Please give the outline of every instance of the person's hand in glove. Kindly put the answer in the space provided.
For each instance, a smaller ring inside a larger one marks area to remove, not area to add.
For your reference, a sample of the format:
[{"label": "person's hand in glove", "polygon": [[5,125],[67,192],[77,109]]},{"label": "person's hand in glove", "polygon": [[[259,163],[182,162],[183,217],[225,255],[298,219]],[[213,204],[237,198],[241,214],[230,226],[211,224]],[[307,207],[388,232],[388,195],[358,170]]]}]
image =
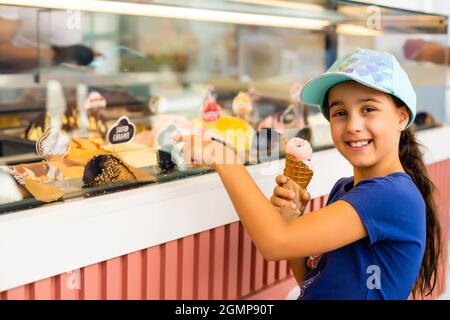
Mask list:
[{"label": "person's hand in glove", "polygon": [[95,54],[93,50],[83,45],[72,45],[70,46],[52,46],[54,53],[53,64],[57,65],[61,63],[73,63],[84,66],[88,65],[94,60]]}]

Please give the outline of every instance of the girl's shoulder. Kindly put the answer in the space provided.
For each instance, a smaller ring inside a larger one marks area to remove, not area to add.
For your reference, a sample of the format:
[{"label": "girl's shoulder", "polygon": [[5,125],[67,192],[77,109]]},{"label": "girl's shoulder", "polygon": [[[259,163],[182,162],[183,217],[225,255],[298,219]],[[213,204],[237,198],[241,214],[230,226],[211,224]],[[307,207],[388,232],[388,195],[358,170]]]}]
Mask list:
[{"label": "girl's shoulder", "polygon": [[380,188],[386,191],[393,192],[412,192],[414,193],[419,191],[410,176],[404,172],[395,172],[388,175],[361,180],[357,184],[354,188],[355,189],[361,188],[363,186],[367,186],[373,188]]},{"label": "girl's shoulder", "polygon": [[[403,172],[396,172],[389,175],[362,180],[355,186],[345,193],[356,193],[363,197],[366,194],[372,194],[386,202],[392,201],[393,202],[400,203],[406,207],[411,208],[418,208],[422,207],[425,208],[425,204],[422,196],[419,190],[409,175]],[[368,197],[372,199],[372,196]]]},{"label": "girl's shoulder", "polygon": [[330,193],[330,198],[337,200],[343,196],[349,194],[356,194],[360,197],[370,196],[369,193],[387,201],[391,199],[395,201],[402,201],[410,203],[414,205],[423,204],[423,199],[420,192],[409,175],[403,172],[396,172],[388,175],[361,180],[354,186],[354,177],[345,177],[338,180]]}]

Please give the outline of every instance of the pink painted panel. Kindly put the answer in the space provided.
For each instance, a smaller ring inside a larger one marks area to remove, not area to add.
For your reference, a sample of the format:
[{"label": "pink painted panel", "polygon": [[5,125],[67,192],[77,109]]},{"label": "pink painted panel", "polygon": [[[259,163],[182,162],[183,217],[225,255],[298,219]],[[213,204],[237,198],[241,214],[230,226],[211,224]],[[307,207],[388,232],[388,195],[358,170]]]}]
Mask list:
[{"label": "pink painted panel", "polygon": [[34,285],[34,299],[39,300],[50,300],[55,299],[55,286],[54,282],[55,282],[54,278],[48,278],[35,282]]},{"label": "pink painted panel", "polygon": [[209,246],[209,253],[208,257],[209,263],[208,286],[207,284],[208,289],[207,293],[208,299],[212,299],[213,293],[213,284],[215,271],[214,267],[215,247],[215,241],[216,229],[212,229],[208,231],[210,239]]},{"label": "pink painted panel", "polygon": [[276,282],[276,261],[265,261],[266,270],[265,275],[265,285],[270,285]]},{"label": "pink painted panel", "polygon": [[224,299],[236,299],[238,296],[238,265],[239,247],[238,249],[239,241],[239,228],[240,222],[236,222],[227,226],[226,233],[227,235],[227,228],[228,230],[228,253],[226,257],[226,262],[224,271],[225,275],[224,284]]},{"label": "pink painted panel", "polygon": [[199,272],[199,260],[200,248],[199,250],[200,242],[200,235],[195,233],[194,238],[194,275],[193,279],[194,287],[193,295],[193,299],[198,299],[198,292]]},{"label": "pink painted panel", "polygon": [[251,292],[252,274],[251,270],[254,270],[254,248],[252,249],[253,245],[250,238],[248,234],[243,227],[241,223],[239,223],[239,266],[237,283],[238,289],[238,297],[244,296]]},{"label": "pink painted panel", "polygon": [[178,253],[177,262],[177,300],[180,300],[182,295],[182,283],[183,263],[183,238],[175,240],[177,241],[177,249]]},{"label": "pink painted panel", "polygon": [[178,292],[177,294],[178,286],[178,245],[177,240],[166,243],[165,260],[165,292],[164,299],[169,300],[174,300],[178,298]]},{"label": "pink painted panel", "polygon": [[181,256],[180,258],[182,267],[181,286],[181,299],[189,300],[194,298],[194,236],[192,235],[182,239],[181,246]]},{"label": "pink painted panel", "polygon": [[315,211],[319,209],[320,208],[320,204],[321,198],[310,199],[311,205],[311,211]]},{"label": "pink painted panel", "polygon": [[199,234],[199,252],[198,259],[199,257],[198,264],[198,281],[196,285],[198,289],[198,294],[197,299],[208,299],[208,291],[209,287],[208,285],[210,269],[210,232],[206,231]]},{"label": "pink painted panel", "polygon": [[281,280],[285,279],[287,276],[287,268],[288,262],[285,260],[281,260],[283,261],[279,261],[278,275],[278,279]]},{"label": "pink painted panel", "polygon": [[264,258],[256,248],[254,245],[253,246],[255,253],[255,264],[254,271],[250,270],[253,274],[254,283],[253,284],[252,291],[258,290],[262,288],[263,287],[264,277]]},{"label": "pink painted panel", "polygon": [[263,259],[263,275],[262,282],[263,286],[267,285],[268,283],[268,265],[269,261],[265,259]]},{"label": "pink painted panel", "polygon": [[290,262],[287,262],[285,268],[286,266],[286,276],[289,277],[293,275],[293,274],[290,268],[289,263]]},{"label": "pink painted panel", "polygon": [[143,273],[142,266],[143,268],[143,255],[141,251],[137,251],[127,255],[126,258],[126,269],[124,275],[126,278],[126,299],[135,300],[142,299],[143,295],[143,287],[142,283]]},{"label": "pink painted panel", "polygon": [[24,285],[4,292],[0,295],[2,299],[13,300],[25,300],[30,298],[29,287],[30,286]]},{"label": "pink painted panel", "polygon": [[275,265],[274,269],[276,270],[274,270],[275,276],[275,281],[279,281],[279,273],[280,265],[280,261],[275,261]]},{"label": "pink painted panel", "polygon": [[[242,225],[238,221],[238,236],[237,240],[238,244],[237,259],[237,273],[236,271],[237,277],[237,284],[236,282],[237,290],[237,294],[235,298],[240,297],[242,294],[243,278],[242,272],[243,268],[243,259],[244,237]],[[247,285],[250,286],[250,284]]]},{"label": "pink painted panel", "polygon": [[106,261],[106,299],[110,300],[125,299],[126,295],[124,294],[123,285],[123,270],[122,272],[123,267],[122,263],[123,257],[117,257]]},{"label": "pink painted panel", "polygon": [[63,300],[77,300],[82,298],[81,290],[82,284],[81,269],[77,269],[62,274],[57,277],[56,280],[55,286],[58,293],[59,298]]},{"label": "pink painted panel", "polygon": [[447,262],[448,260],[447,254],[448,238],[449,212],[448,208],[450,195],[449,189],[450,169],[449,161],[438,163],[428,167],[428,170],[430,178],[434,183],[436,187],[436,191],[434,195],[439,213],[439,219],[442,230],[442,235],[441,239],[443,246],[442,251],[441,264],[439,269],[440,275],[439,280],[436,287],[437,289],[429,299],[437,298],[439,294],[445,291],[446,283]]},{"label": "pink painted panel", "polygon": [[163,246],[155,246],[150,248],[146,249],[146,254],[144,255],[146,262],[147,275],[146,278],[146,298],[150,300],[159,300],[163,298],[161,294],[161,289],[164,270],[161,268],[163,251]]},{"label": "pink painted panel", "polygon": [[214,230],[214,253],[213,257],[212,268],[213,272],[210,281],[210,292],[212,292],[212,299],[223,299],[224,283],[224,265],[225,261],[224,257],[225,237],[225,227],[219,227]]},{"label": "pink painted panel", "polygon": [[324,196],[323,196],[319,199],[321,199],[321,203],[320,208],[325,207],[329,197],[328,196],[328,195]]},{"label": "pink painted panel", "polygon": [[[82,287],[84,292],[83,295],[85,300],[99,300],[103,298],[102,291],[102,264],[94,264],[84,268],[84,274]],[[65,286],[65,284],[61,283],[61,286]]]}]

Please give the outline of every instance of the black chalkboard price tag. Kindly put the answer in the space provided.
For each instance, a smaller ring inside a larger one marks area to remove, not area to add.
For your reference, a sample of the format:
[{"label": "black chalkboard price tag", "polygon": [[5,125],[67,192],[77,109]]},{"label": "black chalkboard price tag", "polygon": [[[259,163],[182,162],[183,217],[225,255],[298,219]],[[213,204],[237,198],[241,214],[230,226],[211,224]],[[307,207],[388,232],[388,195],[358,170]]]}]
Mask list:
[{"label": "black chalkboard price tag", "polygon": [[120,144],[129,142],[133,139],[136,132],[135,125],[125,116],[123,116],[108,130],[107,137],[109,144]]}]

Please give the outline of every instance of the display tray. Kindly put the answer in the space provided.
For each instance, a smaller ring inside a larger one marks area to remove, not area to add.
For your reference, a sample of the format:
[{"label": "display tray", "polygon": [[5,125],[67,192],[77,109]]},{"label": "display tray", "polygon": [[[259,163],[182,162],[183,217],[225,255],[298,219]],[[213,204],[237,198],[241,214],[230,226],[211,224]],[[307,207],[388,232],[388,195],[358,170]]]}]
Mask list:
[{"label": "display tray", "polygon": [[38,101],[36,102],[30,102],[8,103],[0,103],[0,114],[17,114],[18,112],[22,113],[29,112],[42,112],[46,110],[45,103],[44,101]]},{"label": "display tray", "polygon": [[30,145],[34,148],[36,141],[29,140],[25,138],[24,137],[26,129],[25,127],[18,127],[14,128],[10,128],[2,129],[0,132],[0,139],[4,141],[8,141],[12,142],[19,143],[26,145]]},{"label": "display tray", "polygon": [[[140,169],[156,177],[156,181],[152,182],[121,182],[112,184],[90,187],[84,187],[81,178],[67,179],[49,182],[45,184],[63,190],[64,194],[60,200],[47,204],[32,198],[27,198],[22,200],[0,205],[0,214],[10,213],[19,210],[23,210],[44,205],[51,205],[79,198],[87,198],[109,193],[131,189],[138,188],[145,185],[163,183],[214,172],[214,170],[206,166],[199,166],[191,167],[184,171],[175,171],[163,173],[158,166],[153,166],[149,167],[141,167]],[[251,163],[247,161],[243,164],[247,165],[257,164],[280,159],[280,157],[284,158],[284,154],[278,155],[273,155],[258,159],[258,161],[254,160]]]},{"label": "display tray", "polygon": [[168,173],[160,173],[160,169],[156,166],[151,167],[144,167],[140,169],[148,173],[155,175],[157,179],[155,182],[121,182],[112,184],[90,187],[83,187],[82,179],[80,178],[60,180],[46,183],[47,185],[52,186],[64,191],[63,197],[58,201],[52,203],[46,204],[33,198],[27,198],[20,201],[17,201],[0,205],[0,214],[8,213],[13,211],[22,210],[44,205],[50,205],[66,201],[77,198],[86,198],[114,192],[137,188],[144,185],[167,182],[211,172],[214,171],[208,167],[201,167],[191,168],[185,171],[175,171]]},{"label": "display tray", "polygon": [[[185,171],[175,171],[167,173],[162,173],[158,166],[142,167],[140,169],[156,177],[156,181],[152,182],[123,182],[107,185],[91,187],[83,187],[81,178],[60,180],[47,183],[49,185],[55,187],[64,191],[64,196],[58,201],[52,203],[46,204],[33,198],[28,198],[18,201],[4,204],[0,204],[0,214],[23,210],[44,205],[51,205],[78,198],[86,198],[119,191],[136,188],[150,184],[156,184],[168,182],[199,175],[213,172],[213,169],[205,166],[201,167],[191,167]],[[35,142],[20,138],[19,134],[20,130],[14,129],[3,130],[0,134],[0,139],[7,137],[9,141],[21,143],[28,145],[34,150],[34,146]],[[266,156],[263,158],[258,158],[257,161],[253,158],[252,162],[245,162],[246,166],[254,164],[258,164],[284,158],[284,154],[274,154],[271,156]],[[313,143],[312,147],[315,152],[324,150],[334,148],[333,144],[314,145]],[[423,125],[414,127],[414,132],[422,131],[426,129],[439,127],[441,125]],[[28,161],[20,160],[21,164],[28,162],[35,162],[43,160],[37,154],[35,158],[27,158]],[[10,157],[8,165],[15,165],[14,157]]]},{"label": "display tray", "polygon": [[35,143],[37,142],[22,138],[26,129],[22,127],[17,128],[12,128],[4,129],[0,131],[0,157],[5,157],[24,154],[35,153]]}]

